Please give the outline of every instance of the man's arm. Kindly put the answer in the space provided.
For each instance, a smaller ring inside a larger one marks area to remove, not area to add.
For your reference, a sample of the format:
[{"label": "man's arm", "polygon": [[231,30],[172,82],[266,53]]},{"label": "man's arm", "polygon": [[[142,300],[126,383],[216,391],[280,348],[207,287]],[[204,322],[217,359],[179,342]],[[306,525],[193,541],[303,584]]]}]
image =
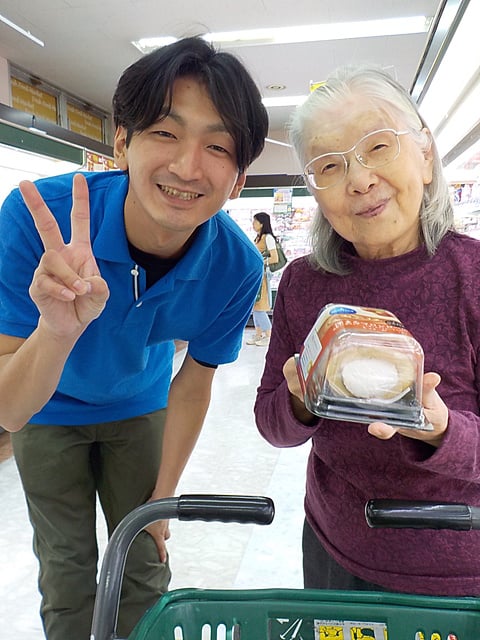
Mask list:
[{"label": "man's arm", "polygon": [[61,234],[58,224],[33,183],[26,181],[20,184],[21,193],[30,212],[45,249],[25,297],[30,295],[40,314],[38,326],[26,340],[5,335],[0,337],[0,424],[8,430],[17,431],[39,410],[48,402],[55,390],[65,363],[73,347],[90,322],[99,316],[104,309],[109,293],[106,282],[101,278],[91,247],[88,187],[84,176],[78,173],[73,179],[73,203],[71,213],[71,239],[67,244]]},{"label": "man's arm", "polygon": [[39,326],[27,340],[0,334],[0,425],[8,431],[18,431],[29,421],[31,417],[45,405],[54,393],[59,381],[66,360],[75,342],[74,340],[57,339],[44,328],[40,319]]},{"label": "man's arm", "polygon": [[[187,354],[182,366],[172,382],[168,400],[168,404],[163,441],[161,464],[157,481],[154,491],[151,497],[152,500],[173,496],[182,473],[194,448],[203,425],[210,401],[212,382],[216,369],[200,365]],[[162,561],[166,560],[165,540],[169,538],[168,523],[164,521],[150,526],[148,530],[155,540]]]}]

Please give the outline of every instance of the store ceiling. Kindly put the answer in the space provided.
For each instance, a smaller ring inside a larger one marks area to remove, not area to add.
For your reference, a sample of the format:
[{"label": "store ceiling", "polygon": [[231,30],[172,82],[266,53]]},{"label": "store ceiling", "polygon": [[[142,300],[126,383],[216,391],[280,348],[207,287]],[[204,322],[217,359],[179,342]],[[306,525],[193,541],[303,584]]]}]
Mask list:
[{"label": "store ceiling", "polygon": [[[0,56],[37,77],[106,111],[110,111],[110,100],[121,71],[141,56],[130,42],[143,37],[167,35],[179,36],[211,31],[238,30],[265,27],[302,25],[378,19],[417,15],[435,16],[439,6],[446,3],[439,0],[341,0],[331,2],[320,0],[243,0],[239,3],[222,0],[182,0],[175,2],[151,0],[0,0],[0,13],[44,41],[45,47],[38,46],[0,21]],[[251,46],[232,49],[247,65],[257,82],[264,97],[307,94],[310,81],[321,81],[331,69],[340,64],[355,62],[375,62],[389,68],[404,86],[411,87],[427,43],[427,33],[298,44]],[[269,108],[271,138],[283,140],[285,124],[294,107]],[[269,89],[269,85],[284,85],[286,89],[279,91]]]}]

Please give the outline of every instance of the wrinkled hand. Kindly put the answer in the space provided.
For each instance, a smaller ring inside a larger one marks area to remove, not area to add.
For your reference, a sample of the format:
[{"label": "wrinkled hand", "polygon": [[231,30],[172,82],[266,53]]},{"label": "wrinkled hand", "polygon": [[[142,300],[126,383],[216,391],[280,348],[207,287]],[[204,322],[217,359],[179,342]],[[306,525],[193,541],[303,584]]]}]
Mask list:
[{"label": "wrinkled hand", "polygon": [[302,402],[303,402],[303,394],[299,379],[298,377],[297,368],[295,357],[291,356],[285,363],[283,367],[283,373],[287,383],[288,388],[291,394]]},{"label": "wrinkled hand", "polygon": [[310,425],[318,421],[318,417],[311,413],[305,406],[303,394],[298,375],[295,357],[291,356],[285,363],[283,367],[283,373],[289,390],[291,395],[291,403],[292,411],[297,420],[306,425]]},{"label": "wrinkled hand", "polygon": [[425,374],[423,378],[423,387],[422,402],[426,419],[433,427],[433,431],[426,431],[414,429],[407,429],[395,428],[385,423],[377,422],[370,424],[368,428],[369,433],[377,438],[386,440],[391,438],[397,433],[407,437],[424,441],[436,447],[440,445],[448,426],[448,409],[436,390],[436,388],[441,380],[440,376],[435,373],[431,372]]},{"label": "wrinkled hand", "polygon": [[[438,447],[441,443],[448,426],[448,420],[449,416],[447,407],[435,389],[442,380],[437,373],[430,372],[423,375],[423,381],[422,402],[426,421],[433,426],[433,431],[428,431],[413,429],[405,429],[393,427],[385,423],[378,422],[372,423],[368,426],[368,432],[379,439],[388,440],[398,433],[409,438],[421,440],[427,442],[433,446]],[[292,409],[295,416],[305,424],[313,423],[316,418],[305,408],[303,393],[298,376],[295,358],[291,356],[284,365],[283,371],[292,399]]]},{"label": "wrinkled hand", "polygon": [[73,201],[71,213],[71,239],[68,245],[64,242],[58,224],[33,183],[25,180],[20,183],[20,191],[33,219],[44,246],[45,251],[35,272],[30,288],[30,296],[37,306],[41,315],[42,321],[55,334],[59,336],[80,335],[89,323],[100,315],[104,308],[109,295],[108,286],[101,276],[92,251],[90,236],[90,216],[88,187],[85,177],[81,174],[75,174],[73,182]]},{"label": "wrinkled hand", "polygon": [[161,520],[150,525],[145,529],[153,538],[158,550],[160,561],[164,564],[167,560],[167,551],[165,542],[170,538],[169,520]]}]

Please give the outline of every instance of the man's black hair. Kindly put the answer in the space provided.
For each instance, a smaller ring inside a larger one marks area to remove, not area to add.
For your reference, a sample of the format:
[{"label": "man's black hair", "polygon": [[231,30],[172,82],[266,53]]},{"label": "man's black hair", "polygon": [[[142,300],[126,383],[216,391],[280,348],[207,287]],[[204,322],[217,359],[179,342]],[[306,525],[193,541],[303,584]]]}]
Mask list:
[{"label": "man's black hair", "polygon": [[261,95],[254,81],[240,60],[230,53],[218,51],[201,37],[188,37],[158,49],[129,66],[120,77],[113,99],[113,111],[115,127],[122,126],[127,130],[127,145],[134,133],[145,130],[160,118],[167,116],[170,110],[174,83],[177,78],[190,75],[200,80],[204,85],[227,130],[235,142],[237,165],[241,173],[261,154],[268,131],[268,118],[266,110],[261,101]]}]

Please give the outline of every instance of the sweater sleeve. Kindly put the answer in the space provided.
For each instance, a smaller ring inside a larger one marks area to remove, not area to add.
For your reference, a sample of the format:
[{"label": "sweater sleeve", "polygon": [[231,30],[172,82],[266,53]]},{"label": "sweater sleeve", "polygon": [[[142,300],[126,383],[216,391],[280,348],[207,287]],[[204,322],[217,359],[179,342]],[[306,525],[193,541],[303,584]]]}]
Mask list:
[{"label": "sweater sleeve", "polygon": [[402,437],[402,447],[407,461],[427,470],[449,478],[453,478],[469,482],[480,482],[480,417],[471,412],[455,410],[450,410],[448,427],[443,441],[437,449],[406,437]]},{"label": "sweater sleeve", "polygon": [[[280,283],[275,303],[272,332],[269,349],[267,353],[265,367],[257,395],[254,410],[258,429],[264,438],[273,445],[279,447],[291,447],[301,445],[311,438],[316,429],[317,425],[307,426],[297,420],[292,411],[289,389],[283,374],[283,364],[297,352],[299,347],[290,331],[284,307],[284,292],[288,285],[288,272],[285,272]],[[321,422],[320,418],[317,424]]]}]

